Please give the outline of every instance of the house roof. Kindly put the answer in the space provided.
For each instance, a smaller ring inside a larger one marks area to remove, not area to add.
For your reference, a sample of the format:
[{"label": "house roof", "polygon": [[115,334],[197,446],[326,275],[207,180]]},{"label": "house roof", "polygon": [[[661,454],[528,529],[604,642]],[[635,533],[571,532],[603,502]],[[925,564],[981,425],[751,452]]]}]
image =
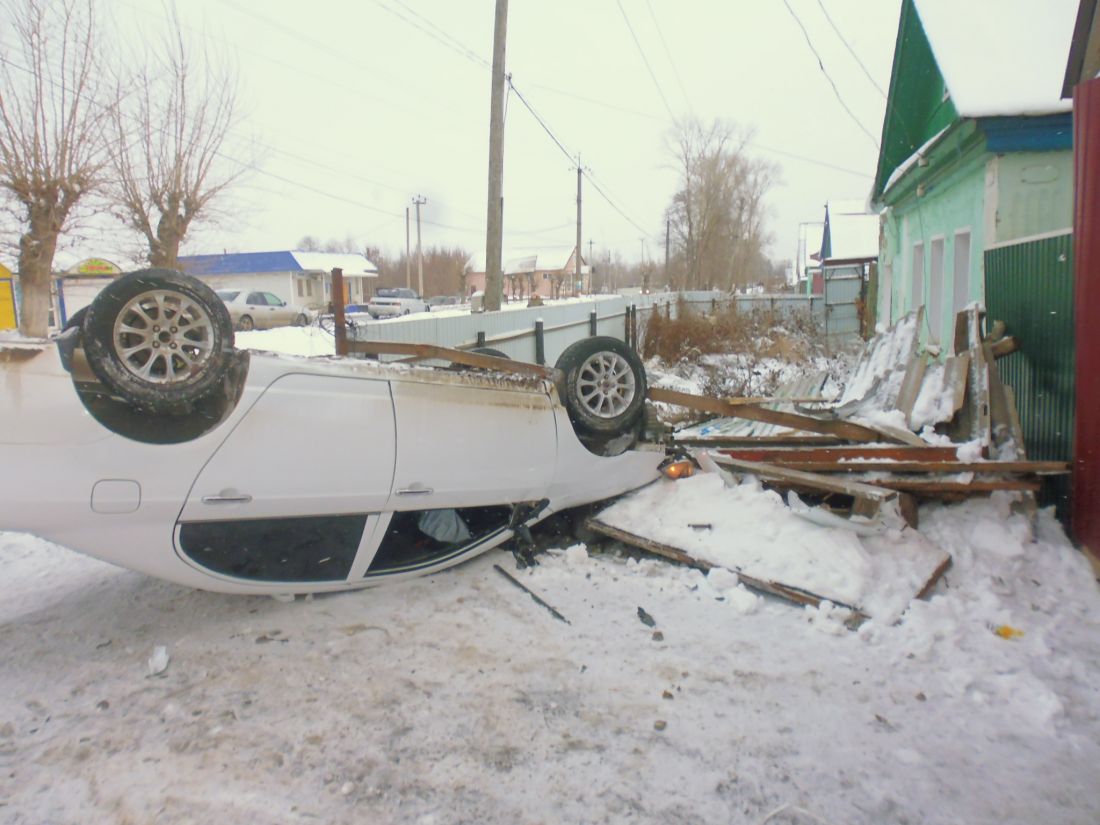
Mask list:
[{"label": "house roof", "polygon": [[328,272],[335,268],[342,268],[345,276],[377,277],[378,268],[364,256],[357,253],[332,253],[293,251],[275,251],[270,252],[232,253],[209,255],[181,256],[178,260],[182,270],[191,275],[259,274],[277,272]]},{"label": "house roof", "polygon": [[872,196],[876,200],[881,196],[892,173],[933,137],[961,119],[1045,115],[1067,112],[1071,104],[1060,97],[1068,51],[1076,17],[1077,0],[990,0],[903,0],[882,137],[878,168]]},{"label": "house roof", "polygon": [[1079,6],[1068,58],[1062,90],[1062,98],[1072,98],[1075,85],[1100,73],[1100,17],[1097,13],[1097,0],[1081,0]]},{"label": "house roof", "polygon": [[[571,262],[574,247],[560,249],[519,251],[512,250],[503,256],[502,269],[504,275],[541,271],[563,271]],[[484,252],[471,257],[467,264],[468,269],[473,272],[486,272]],[[587,273],[589,268],[581,255],[582,274]]]},{"label": "house roof", "polygon": [[822,258],[826,263],[831,260],[855,260],[876,258],[879,253],[879,215],[866,213],[860,202],[838,201],[827,204],[822,246]]},{"label": "house roof", "polygon": [[919,17],[958,114],[962,117],[977,117],[1050,114],[1070,110],[1071,104],[1060,97],[1066,63],[1077,14],[1078,0],[969,0],[961,3],[956,0],[915,0]]}]

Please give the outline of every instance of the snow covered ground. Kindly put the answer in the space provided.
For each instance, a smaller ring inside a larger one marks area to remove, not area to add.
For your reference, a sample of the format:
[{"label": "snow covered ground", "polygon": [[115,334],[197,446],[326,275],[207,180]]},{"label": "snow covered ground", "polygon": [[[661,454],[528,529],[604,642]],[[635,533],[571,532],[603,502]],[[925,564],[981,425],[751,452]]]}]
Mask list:
[{"label": "snow covered ground", "polygon": [[[0,533],[0,821],[7,823],[549,823],[553,822],[762,823],[1094,823],[1100,820],[1100,687],[1100,595],[1091,570],[1044,512],[1035,543],[1004,498],[922,510],[923,533],[953,554],[956,563],[929,601],[916,603],[901,623],[846,631],[829,609],[807,610],[745,592],[726,576],[703,575],[659,561],[592,555],[565,540],[534,569],[515,572],[512,556],[499,550],[437,576],[402,584],[288,603],[191,591],[121,570],[23,535]],[[571,621],[560,623],[492,569],[495,563],[514,573]],[[150,676],[156,647],[167,648],[167,669]],[[652,629],[638,620],[638,606],[656,619]]]},{"label": "snow covered ground", "polygon": [[[914,603],[898,623],[871,620],[853,633],[835,608],[804,609],[746,590],[728,570],[703,574],[659,560],[639,560],[550,536],[539,566],[518,572],[509,553],[497,550],[437,576],[366,590],[288,602],[192,591],[116,568],[26,535],[0,532],[0,824],[355,823],[744,823],[750,825],[1100,823],[1100,591],[1092,570],[1048,512],[1041,513],[1036,534],[1000,495],[959,505],[922,507],[921,534],[955,560],[928,600]],[[238,344],[302,355],[331,353],[331,337],[313,328],[238,334]],[[499,563],[569,619],[561,623],[493,569]],[[740,382],[748,365],[727,358],[717,373]],[[706,372],[679,378],[698,392],[716,379]],[[784,532],[755,522],[751,533],[783,541]],[[745,519],[776,520],[749,503]],[[814,548],[824,563],[834,546],[824,540]]]}]

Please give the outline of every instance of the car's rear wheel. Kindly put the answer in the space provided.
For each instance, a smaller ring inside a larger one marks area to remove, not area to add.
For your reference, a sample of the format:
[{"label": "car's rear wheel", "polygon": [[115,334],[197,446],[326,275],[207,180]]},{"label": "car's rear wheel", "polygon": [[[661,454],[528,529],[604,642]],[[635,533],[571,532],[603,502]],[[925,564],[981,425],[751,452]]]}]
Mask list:
[{"label": "car's rear wheel", "polygon": [[255,327],[253,319],[247,315],[243,315],[237,323],[237,329],[240,331],[252,331]]},{"label": "car's rear wheel", "polygon": [[572,421],[581,434],[617,435],[633,431],[645,406],[646,380],[644,367],[638,355],[622,341],[608,336],[595,336],[575,342],[562,353],[555,366],[564,373],[563,399]]},{"label": "car's rear wheel", "polygon": [[197,400],[220,385],[232,358],[234,341],[232,323],[225,305],[207,285],[189,276],[167,269],[148,269],[125,275],[104,288],[88,308],[83,320],[82,333],[84,349],[91,369],[104,385],[134,405],[156,412],[178,412],[181,406]]},{"label": "car's rear wheel", "polygon": [[294,325],[300,327],[308,326],[309,322],[308,316],[304,313],[301,313],[296,316],[294,321]]}]

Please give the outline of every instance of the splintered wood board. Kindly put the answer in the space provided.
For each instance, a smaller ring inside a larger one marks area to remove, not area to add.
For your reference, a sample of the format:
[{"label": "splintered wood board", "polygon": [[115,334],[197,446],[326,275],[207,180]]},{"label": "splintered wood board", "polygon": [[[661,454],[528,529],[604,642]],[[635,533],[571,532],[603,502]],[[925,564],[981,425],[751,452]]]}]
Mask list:
[{"label": "splintered wood board", "polygon": [[911,601],[932,586],[949,563],[950,556],[910,527],[861,537],[846,528],[812,523],[790,511],[777,494],[763,491],[756,484],[725,488],[717,473],[706,473],[676,482],[660,481],[624,497],[588,521],[593,530],[643,550],[706,570],[719,566],[737,573],[746,585],[804,604],[819,604],[823,599],[889,623],[899,618]]}]

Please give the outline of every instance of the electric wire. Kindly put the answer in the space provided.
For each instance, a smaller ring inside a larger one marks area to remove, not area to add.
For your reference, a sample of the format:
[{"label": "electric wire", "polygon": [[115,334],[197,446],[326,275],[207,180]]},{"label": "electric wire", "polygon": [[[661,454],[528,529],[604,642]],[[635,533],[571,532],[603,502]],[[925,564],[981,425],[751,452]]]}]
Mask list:
[{"label": "electric wire", "polygon": [[672,121],[675,123],[677,119],[663,91],[651,66],[643,48],[640,43],[631,24],[628,16],[622,4],[621,0],[616,0],[617,4],[625,23],[661,99]]},{"label": "electric wire", "polygon": [[844,36],[832,19],[825,6],[823,0],[818,0],[818,3],[827,21],[853,58],[863,71],[865,75],[871,83],[885,100],[888,97],[886,92],[881,88],[866,66]]},{"label": "electric wire", "polygon": [[664,37],[661,25],[657,19],[650,0],[646,0],[647,8],[655,26],[660,40],[666,56],[671,66],[678,85],[686,103],[690,111],[694,114],[694,108],[681,77],[675,61]]},{"label": "electric wire", "polygon": [[874,136],[863,124],[844,100],[836,84],[826,69],[823,60],[814,45],[804,25],[787,0],[782,1],[802,32],[807,44],[817,60],[819,67],[830,85],[839,103],[853,121],[873,143],[877,151],[880,149],[878,141]]}]

